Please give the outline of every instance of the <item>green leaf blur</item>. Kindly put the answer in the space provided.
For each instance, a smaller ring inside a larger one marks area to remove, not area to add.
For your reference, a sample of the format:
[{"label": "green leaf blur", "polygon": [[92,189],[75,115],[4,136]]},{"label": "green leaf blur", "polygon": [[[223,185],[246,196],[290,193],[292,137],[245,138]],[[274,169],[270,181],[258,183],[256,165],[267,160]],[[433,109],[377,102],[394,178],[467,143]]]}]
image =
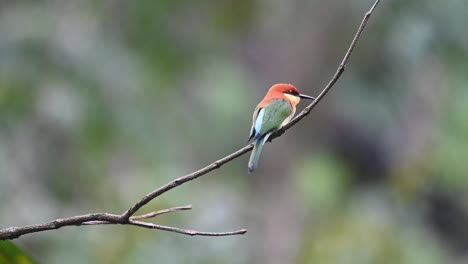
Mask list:
[{"label": "green leaf blur", "polygon": [[0,263],[5,264],[33,264],[35,263],[30,257],[14,244],[12,242],[8,241],[0,241]]}]

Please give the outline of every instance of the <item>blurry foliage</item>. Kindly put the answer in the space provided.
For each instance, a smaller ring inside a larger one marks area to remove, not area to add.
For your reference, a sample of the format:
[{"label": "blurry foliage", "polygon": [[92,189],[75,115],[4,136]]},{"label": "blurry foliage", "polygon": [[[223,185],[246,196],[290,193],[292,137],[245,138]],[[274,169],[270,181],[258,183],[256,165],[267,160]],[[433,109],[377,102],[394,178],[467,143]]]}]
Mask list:
[{"label": "blurry foliage", "polygon": [[[251,0],[191,1],[107,1],[26,1],[0,1],[0,211],[2,227],[31,224],[62,217],[97,211],[121,212],[147,192],[179,176],[192,171],[243,146],[247,138],[253,109],[270,84],[277,82],[291,82],[307,93],[316,94],[334,71],[370,1],[255,1]],[[342,78],[310,116],[265,149],[259,170],[246,176],[246,157],[239,158],[206,176],[166,194],[150,204],[146,211],[193,203],[195,210],[156,218],[157,223],[196,229],[218,231],[246,227],[249,231],[246,236],[227,238],[195,238],[129,227],[72,227],[23,237],[16,241],[42,263],[237,263],[465,263],[467,259],[468,127],[468,66],[467,1],[408,1],[383,1],[370,21]]]},{"label": "blurry foliage", "polygon": [[35,263],[28,255],[12,243],[13,242],[7,241],[0,241],[0,263],[5,264],[31,264]]}]

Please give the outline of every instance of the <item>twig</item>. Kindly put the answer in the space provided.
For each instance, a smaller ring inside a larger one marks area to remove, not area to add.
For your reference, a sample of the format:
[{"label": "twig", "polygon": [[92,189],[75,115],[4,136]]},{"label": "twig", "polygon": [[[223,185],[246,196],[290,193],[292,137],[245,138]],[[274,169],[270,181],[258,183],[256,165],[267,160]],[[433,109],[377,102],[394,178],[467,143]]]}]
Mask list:
[{"label": "twig", "polygon": [[270,137],[270,141],[271,140],[283,134],[288,129],[293,126],[310,113],[310,112],[318,103],[325,96],[338,80],[342,74],[345,70],[346,65],[366,25],[368,21],[378,4],[379,4],[380,0],[376,0],[364,17],[346,53],[332,78],[313,102],[306,107],[292,120],[276,133]]},{"label": "twig", "polygon": [[243,229],[237,231],[227,232],[203,232],[192,230],[159,225],[151,223],[132,220],[130,220],[129,224],[146,228],[153,229],[157,229],[172,232],[189,235],[192,236],[223,236],[240,235],[244,234],[248,231],[247,230]]},{"label": "twig", "polygon": [[[159,188],[149,193],[136,203],[130,207],[127,211],[120,215],[105,213],[101,213],[89,214],[54,220],[46,223],[39,224],[20,227],[11,227],[0,230],[0,240],[14,239],[26,234],[58,229],[65,226],[96,225],[113,224],[132,225],[151,229],[155,229],[178,233],[193,236],[225,236],[245,234],[245,229],[229,232],[203,232],[192,230],[166,226],[140,221],[137,220],[152,218],[162,214],[184,210],[190,210],[192,206],[176,207],[158,211],[138,216],[133,216],[136,212],[148,203],[157,197],[172,189],[206,174],[239,157],[248,152],[252,149],[253,145],[250,144],[223,158],[218,160],[199,170],[174,180]],[[310,113],[310,112],[335,84],[344,71],[349,58],[357,43],[370,17],[374,11],[380,0],[376,0],[370,9],[365,15],[342,61],[338,67],[336,72],[332,78],[313,102],[309,105],[289,123],[271,137],[271,139],[278,137]]]},{"label": "twig", "polygon": [[169,213],[174,212],[185,210],[191,210],[192,208],[191,204],[186,206],[177,207],[161,210],[145,214],[144,215],[134,216],[129,219],[134,220],[136,220],[152,218],[157,216],[160,215]]},{"label": "twig", "polygon": [[220,168],[224,164],[246,153],[252,149],[252,145],[247,145],[241,149],[223,158],[218,160],[203,168],[199,170],[182,177],[176,179],[163,186],[151,192],[145,196],[139,201],[131,207],[123,214],[126,220],[128,219],[134,214],[142,207],[155,198],[170,190],[187,182],[195,179],[215,169]]}]

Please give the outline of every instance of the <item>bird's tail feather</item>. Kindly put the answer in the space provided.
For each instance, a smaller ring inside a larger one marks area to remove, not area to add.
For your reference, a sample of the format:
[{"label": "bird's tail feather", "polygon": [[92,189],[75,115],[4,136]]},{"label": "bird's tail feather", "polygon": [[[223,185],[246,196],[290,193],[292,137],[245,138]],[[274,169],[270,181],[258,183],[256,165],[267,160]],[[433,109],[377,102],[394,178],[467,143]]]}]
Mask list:
[{"label": "bird's tail feather", "polygon": [[260,156],[261,153],[264,145],[270,135],[270,132],[262,137],[258,138],[255,142],[250,158],[248,164],[248,173],[250,173],[254,171],[257,167]]}]

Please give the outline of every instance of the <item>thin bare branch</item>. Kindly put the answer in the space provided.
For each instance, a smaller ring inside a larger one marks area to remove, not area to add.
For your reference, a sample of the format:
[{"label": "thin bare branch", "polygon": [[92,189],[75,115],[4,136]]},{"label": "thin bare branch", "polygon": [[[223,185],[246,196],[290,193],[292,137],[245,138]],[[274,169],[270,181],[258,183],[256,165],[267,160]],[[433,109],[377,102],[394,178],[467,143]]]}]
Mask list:
[{"label": "thin bare branch", "polygon": [[175,212],[180,211],[187,210],[191,210],[192,208],[191,204],[186,206],[183,206],[166,209],[148,213],[143,215],[135,216],[134,216],[129,219],[134,220],[139,220],[144,219],[153,218],[159,215]]},{"label": "thin bare branch", "polygon": [[203,168],[199,170],[182,177],[176,179],[172,181],[149,193],[145,196],[139,201],[127,210],[124,214],[125,218],[128,219],[134,214],[142,207],[155,198],[168,191],[187,182],[195,179],[215,169],[220,168],[224,164],[246,153],[252,149],[252,145],[247,145],[241,149],[223,158],[218,160]]},{"label": "thin bare branch", "polygon": [[[20,227],[13,227],[0,229],[0,240],[14,239],[26,234],[58,229],[65,226],[95,225],[110,224],[132,225],[146,228],[155,229],[178,233],[193,236],[222,236],[239,235],[247,233],[245,229],[231,232],[203,232],[192,230],[166,226],[140,221],[137,220],[152,218],[162,214],[191,209],[192,206],[176,207],[158,211],[138,216],[133,216],[137,211],[157,197],[185,183],[204,175],[241,156],[248,152],[252,149],[253,144],[250,144],[229,155],[216,161],[201,169],[174,180],[149,193],[133,205],[126,211],[120,215],[104,213],[89,214],[54,220],[45,223]],[[347,63],[369,19],[381,0],[376,0],[370,9],[365,15],[343,59],[338,67],[336,72],[328,83],[314,101],[309,105],[289,123],[272,136],[270,140],[280,136],[289,129],[310,113],[310,112],[322,99],[335,84],[338,80],[344,71]]]},{"label": "thin bare branch", "polygon": [[172,232],[188,235],[193,236],[221,236],[242,235],[244,234],[248,231],[244,229],[230,232],[202,232],[194,230],[185,229],[172,227],[145,222],[139,221],[131,220],[130,219],[129,224],[146,228],[162,230]]},{"label": "thin bare branch", "polygon": [[283,134],[287,130],[293,126],[306,116],[309,115],[310,111],[316,106],[335,84],[345,70],[348,61],[367,23],[380,1],[381,0],[376,0],[370,9],[365,15],[349,47],[335,73],[332,78],[328,83],[323,89],[313,102],[306,107],[292,120],[279,131],[270,137],[270,141],[275,138]]}]

